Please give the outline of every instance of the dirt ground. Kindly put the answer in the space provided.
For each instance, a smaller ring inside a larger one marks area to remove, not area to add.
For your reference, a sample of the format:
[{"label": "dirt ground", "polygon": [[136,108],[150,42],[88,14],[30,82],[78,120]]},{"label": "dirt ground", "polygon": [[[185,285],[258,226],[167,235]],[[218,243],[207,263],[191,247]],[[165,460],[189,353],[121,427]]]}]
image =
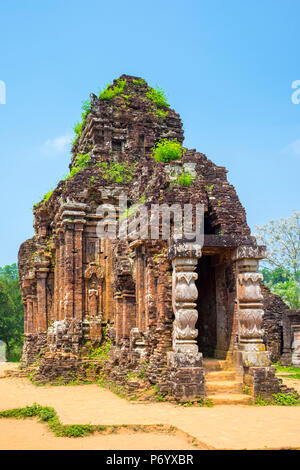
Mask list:
[{"label": "dirt ground", "polygon": [[49,431],[46,425],[38,422],[34,419],[19,420],[11,419],[3,419],[0,423],[0,450],[144,450],[148,449],[155,450],[193,450],[198,449],[181,436],[156,433],[131,433],[123,430],[119,435],[114,433],[107,435],[97,434],[80,438],[71,438],[55,437],[53,433]]},{"label": "dirt ground", "polygon": [[[27,378],[0,378],[0,406],[1,410],[31,405],[35,402],[44,406],[50,406],[54,408],[63,424],[96,424],[100,425],[141,424],[145,425],[160,424],[173,425],[180,431],[174,435],[155,433],[132,433],[124,431],[119,434],[104,435],[100,434],[82,438],[57,438],[48,430],[47,426],[32,419],[22,420],[0,419],[0,449],[152,449],[176,450],[181,449],[263,449],[300,448],[300,407],[274,406],[263,407],[240,405],[221,405],[211,408],[188,407],[186,408],[167,403],[147,403],[130,402],[97,385],[63,386],[35,386]],[[195,448],[192,444],[193,437],[201,444]],[[0,376],[3,369],[11,366],[3,364],[0,368]],[[186,433],[192,437],[188,438],[180,432]]]}]

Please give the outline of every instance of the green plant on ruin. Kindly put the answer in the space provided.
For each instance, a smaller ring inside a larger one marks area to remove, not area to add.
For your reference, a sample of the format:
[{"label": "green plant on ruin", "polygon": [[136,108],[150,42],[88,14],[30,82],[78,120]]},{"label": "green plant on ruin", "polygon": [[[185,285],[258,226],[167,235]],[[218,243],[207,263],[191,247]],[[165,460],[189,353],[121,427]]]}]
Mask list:
[{"label": "green plant on ruin", "polygon": [[155,148],[153,149],[152,156],[156,162],[167,162],[181,159],[185,151],[182,146],[180,142],[175,139],[170,140],[166,139],[160,139],[156,144]]},{"label": "green plant on ruin", "polygon": [[134,169],[137,164],[131,164],[125,161],[125,162],[121,164],[117,162],[100,162],[95,165],[98,167],[102,177],[107,180],[118,183],[124,182],[126,183],[131,181],[134,173]]},{"label": "green plant on ruin", "polygon": [[121,94],[123,94],[126,83],[126,80],[119,79],[118,78],[117,83],[114,87],[110,84],[109,84],[105,87],[103,91],[101,91],[99,95],[99,99],[105,100],[109,100],[113,99],[116,95]]},{"label": "green plant on ruin", "polygon": [[152,88],[149,87],[149,89],[147,93],[146,94],[147,98],[157,105],[160,108],[168,107],[169,106],[165,93],[160,87]]},{"label": "green plant on ruin", "polygon": [[145,202],[145,196],[141,196],[138,202],[134,204],[128,208],[122,213],[119,216],[119,221],[123,221],[126,218],[130,218],[130,217],[138,212],[141,205],[142,206]]},{"label": "green plant on ruin", "polygon": [[89,167],[90,161],[90,157],[89,153],[85,154],[79,154],[79,152],[76,156],[73,166],[69,174],[63,179],[66,181],[73,177],[75,175],[79,172],[88,167]]},{"label": "green plant on ruin", "polygon": [[75,123],[73,130],[75,134],[74,138],[71,144],[72,146],[75,145],[79,137],[81,136],[84,123],[87,117],[91,110],[91,103],[90,99],[84,101],[83,100],[81,109],[82,109],[81,117],[81,121]]},{"label": "green plant on ruin", "polygon": [[155,115],[161,119],[163,119],[167,117],[169,112],[167,111],[169,110],[164,111],[161,109],[156,109],[154,112]]},{"label": "green plant on ruin", "polygon": [[88,100],[84,100],[82,103],[82,121],[84,121],[90,112],[91,110],[91,102],[89,98]]},{"label": "green plant on ruin", "polygon": [[213,190],[214,186],[213,184],[211,185],[205,185],[204,187],[209,193]]},{"label": "green plant on ruin", "polygon": [[196,406],[201,407],[212,407],[214,406],[213,401],[209,398],[203,399],[205,398],[198,398],[198,399],[191,401],[179,402],[178,404],[179,406],[188,407]]},{"label": "green plant on ruin", "polygon": [[42,203],[46,203],[49,199],[53,193],[54,191],[54,189],[52,189],[44,195],[42,201]]},{"label": "green plant on ruin", "polygon": [[298,394],[296,393],[287,394],[281,393],[277,393],[279,394],[272,394],[272,398],[266,400],[260,395],[259,394],[254,403],[258,406],[267,406],[271,405],[284,406],[299,406],[300,404],[300,399]]},{"label": "green plant on ruin", "polygon": [[126,376],[126,380],[136,379],[138,378],[137,374],[133,372],[129,372]]},{"label": "green plant on ruin", "polygon": [[249,386],[244,386],[242,390],[243,393],[247,395],[251,395],[251,390]]},{"label": "green plant on ruin", "polygon": [[132,80],[133,84],[138,85],[146,85],[146,81],[144,79],[140,78],[141,79],[134,79]]},{"label": "green plant on ruin", "polygon": [[143,379],[146,377],[145,368],[143,368],[139,371],[138,376],[138,378]]},{"label": "green plant on ruin", "polygon": [[174,183],[179,185],[182,186],[191,186],[195,177],[193,176],[188,172],[183,172],[178,176],[174,182]]}]

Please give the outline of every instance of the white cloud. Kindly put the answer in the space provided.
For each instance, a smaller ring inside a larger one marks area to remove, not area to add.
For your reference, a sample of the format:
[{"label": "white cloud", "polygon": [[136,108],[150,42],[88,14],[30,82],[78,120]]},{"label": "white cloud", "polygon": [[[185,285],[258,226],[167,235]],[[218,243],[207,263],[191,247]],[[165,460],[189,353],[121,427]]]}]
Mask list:
[{"label": "white cloud", "polygon": [[297,139],[285,147],[283,150],[284,153],[288,153],[299,156],[300,154],[300,139]]},{"label": "white cloud", "polygon": [[73,136],[68,134],[62,136],[51,139],[48,139],[44,144],[44,149],[48,152],[49,151],[57,153],[62,153],[69,149],[72,137]]}]

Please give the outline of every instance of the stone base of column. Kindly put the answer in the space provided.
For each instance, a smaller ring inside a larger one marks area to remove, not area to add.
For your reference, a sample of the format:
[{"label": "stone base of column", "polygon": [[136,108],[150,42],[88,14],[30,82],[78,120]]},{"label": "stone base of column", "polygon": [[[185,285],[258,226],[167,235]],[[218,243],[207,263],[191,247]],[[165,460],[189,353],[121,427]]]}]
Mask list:
[{"label": "stone base of column", "polygon": [[205,385],[204,370],[202,364],[202,353],[193,354],[177,352],[168,352],[168,365],[170,370],[169,393],[179,401],[191,401],[206,397],[205,396]]},{"label": "stone base of column", "polygon": [[244,344],[240,344],[239,349],[233,352],[233,362],[239,369],[242,365],[243,368],[256,367],[270,367],[270,353],[265,350],[265,345],[262,343],[255,343],[253,344],[249,343]]},{"label": "stone base of column", "polygon": [[252,392],[253,397],[256,398],[260,396],[264,399],[272,399],[274,394],[281,392],[281,382],[275,375],[275,368],[271,366],[267,367],[251,367],[245,372],[244,379],[244,384],[250,388]]}]

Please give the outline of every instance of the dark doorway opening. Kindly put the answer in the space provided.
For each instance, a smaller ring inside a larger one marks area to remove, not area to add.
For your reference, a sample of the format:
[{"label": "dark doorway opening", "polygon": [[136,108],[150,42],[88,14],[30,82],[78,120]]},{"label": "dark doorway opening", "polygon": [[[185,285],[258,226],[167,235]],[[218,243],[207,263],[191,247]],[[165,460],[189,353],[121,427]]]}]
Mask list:
[{"label": "dark doorway opening", "polygon": [[230,258],[225,256],[225,252],[221,251],[210,255],[203,255],[198,261],[197,271],[198,277],[196,284],[198,291],[197,308],[198,314],[198,318],[196,326],[198,330],[198,337],[197,339],[199,351],[202,352],[204,357],[215,357],[221,359],[225,359],[228,355],[232,354],[233,345],[235,338],[233,328],[235,293],[235,280]]},{"label": "dark doorway opening", "polygon": [[214,357],[217,344],[217,320],[216,297],[216,290],[215,271],[212,265],[212,256],[207,256],[203,255],[198,261],[197,273],[198,277],[196,284],[198,291],[197,307],[198,313],[198,318],[196,326],[198,330],[198,339],[197,339],[199,350],[206,357]]}]

